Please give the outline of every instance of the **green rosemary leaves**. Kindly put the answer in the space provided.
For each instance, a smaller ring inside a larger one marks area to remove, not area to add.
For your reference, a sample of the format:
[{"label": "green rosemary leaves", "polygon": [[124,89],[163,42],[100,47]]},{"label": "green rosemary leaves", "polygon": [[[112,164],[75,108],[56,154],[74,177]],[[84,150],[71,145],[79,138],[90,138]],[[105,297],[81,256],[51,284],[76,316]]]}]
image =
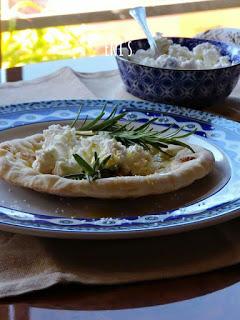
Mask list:
[{"label": "green rosemary leaves", "polygon": [[111,155],[105,157],[101,162],[99,157],[95,151],[94,156],[94,161],[93,165],[91,165],[83,159],[80,155],[76,154],[72,154],[75,160],[78,164],[81,170],[81,172],[82,173],[65,176],[65,178],[76,180],[81,180],[86,179],[90,182],[95,180],[97,179],[109,177],[113,176],[116,170],[116,168],[106,168],[107,163],[111,157]]}]

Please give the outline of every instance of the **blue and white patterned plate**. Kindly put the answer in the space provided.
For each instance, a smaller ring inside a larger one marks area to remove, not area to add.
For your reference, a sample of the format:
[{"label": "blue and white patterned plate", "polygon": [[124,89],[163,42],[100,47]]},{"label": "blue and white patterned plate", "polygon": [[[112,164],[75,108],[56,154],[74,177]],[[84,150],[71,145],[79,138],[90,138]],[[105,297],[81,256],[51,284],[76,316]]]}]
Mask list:
[{"label": "blue and white patterned plate", "polygon": [[211,150],[214,154],[216,161],[215,169],[210,175],[179,191],[164,195],[122,200],[76,199],[63,198],[39,193],[30,190],[9,185],[5,181],[0,181],[0,229],[14,232],[63,238],[123,238],[165,234],[183,231],[217,223],[231,219],[239,215],[240,201],[240,124],[211,114],[195,110],[160,104],[131,101],[117,101],[70,100],[66,101],[57,101],[29,103],[0,107],[0,142],[18,137],[22,137],[39,132],[53,122],[69,121],[75,117],[80,104],[83,104],[82,116],[95,117],[106,102],[106,117],[110,112],[114,104],[118,106],[118,112],[128,111],[126,118],[140,122],[144,122],[152,117],[158,117],[154,124],[158,128],[173,123],[177,126],[184,125],[186,130],[197,130],[195,134],[189,138],[189,142],[201,145]]}]

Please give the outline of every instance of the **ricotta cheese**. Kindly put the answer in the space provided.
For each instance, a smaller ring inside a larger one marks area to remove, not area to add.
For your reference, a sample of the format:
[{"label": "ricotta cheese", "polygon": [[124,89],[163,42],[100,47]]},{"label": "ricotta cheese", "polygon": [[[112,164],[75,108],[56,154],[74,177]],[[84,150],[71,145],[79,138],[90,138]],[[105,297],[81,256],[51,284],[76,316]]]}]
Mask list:
[{"label": "ricotta cheese", "polygon": [[102,160],[111,154],[111,157],[107,163],[107,168],[115,166],[119,168],[120,175],[139,175],[143,176],[163,170],[168,161],[168,158],[155,150],[145,150],[141,145],[134,145],[127,147],[114,139],[106,132],[99,132],[98,134],[90,136],[83,136],[77,137],[76,133],[76,129],[69,126],[53,125],[43,131],[44,140],[42,146],[42,148],[36,151],[36,158],[32,165],[33,169],[40,173],[48,173],[63,176],[80,173],[81,169],[75,160],[72,154],[77,154],[92,165],[94,161],[94,153],[96,152],[101,161]]},{"label": "ricotta cheese", "polygon": [[186,47],[179,44],[173,44],[172,40],[159,36],[156,39],[158,47],[161,53],[162,54],[156,57],[154,51],[150,49],[145,50],[141,49],[137,50],[136,53],[128,57],[129,60],[143,65],[154,67],[166,68],[175,69],[212,69],[230,66],[232,64],[230,61],[228,56],[222,56],[218,48],[212,44],[207,42],[198,45],[191,51]]}]

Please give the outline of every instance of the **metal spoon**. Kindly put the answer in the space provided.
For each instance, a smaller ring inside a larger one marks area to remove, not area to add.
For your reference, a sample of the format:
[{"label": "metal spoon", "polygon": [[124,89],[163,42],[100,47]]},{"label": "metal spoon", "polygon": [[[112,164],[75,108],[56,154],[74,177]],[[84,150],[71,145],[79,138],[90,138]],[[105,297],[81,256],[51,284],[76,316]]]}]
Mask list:
[{"label": "metal spoon", "polygon": [[155,40],[150,31],[146,20],[146,11],[144,7],[137,7],[129,10],[129,14],[135,19],[143,30],[146,36],[151,49],[155,52],[155,55],[160,55],[160,53]]}]

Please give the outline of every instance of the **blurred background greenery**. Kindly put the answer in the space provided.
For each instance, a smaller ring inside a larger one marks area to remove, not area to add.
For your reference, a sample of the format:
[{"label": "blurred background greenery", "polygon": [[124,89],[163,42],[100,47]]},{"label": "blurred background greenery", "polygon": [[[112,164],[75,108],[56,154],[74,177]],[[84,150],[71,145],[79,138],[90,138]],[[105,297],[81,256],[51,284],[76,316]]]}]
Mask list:
[{"label": "blurred background greenery", "polygon": [[31,29],[16,31],[4,32],[2,36],[2,67],[7,68],[24,65],[24,64],[35,63],[43,61],[54,60],[69,58],[78,58],[84,56],[95,55],[95,50],[88,44],[87,40],[81,40],[81,27],[73,31],[71,27],[63,27],[59,27],[39,29]]},{"label": "blurred background greenery", "polygon": [[[121,20],[65,26],[52,27],[40,29],[15,30],[15,19],[20,17],[22,19],[30,19],[35,15],[39,16],[43,15],[49,0],[0,0],[2,5],[7,3],[9,7],[8,26],[8,31],[2,33],[2,67],[6,68],[44,61],[96,55],[103,55],[107,53],[106,48],[124,41],[143,37],[142,32],[133,20],[125,18]],[[239,7],[223,9],[177,14],[166,15],[154,17],[148,19],[152,32],[161,32],[167,36],[186,36],[191,37],[198,33],[214,27],[236,27],[240,28],[240,2]],[[93,4],[92,10],[96,1],[90,0]]]}]

